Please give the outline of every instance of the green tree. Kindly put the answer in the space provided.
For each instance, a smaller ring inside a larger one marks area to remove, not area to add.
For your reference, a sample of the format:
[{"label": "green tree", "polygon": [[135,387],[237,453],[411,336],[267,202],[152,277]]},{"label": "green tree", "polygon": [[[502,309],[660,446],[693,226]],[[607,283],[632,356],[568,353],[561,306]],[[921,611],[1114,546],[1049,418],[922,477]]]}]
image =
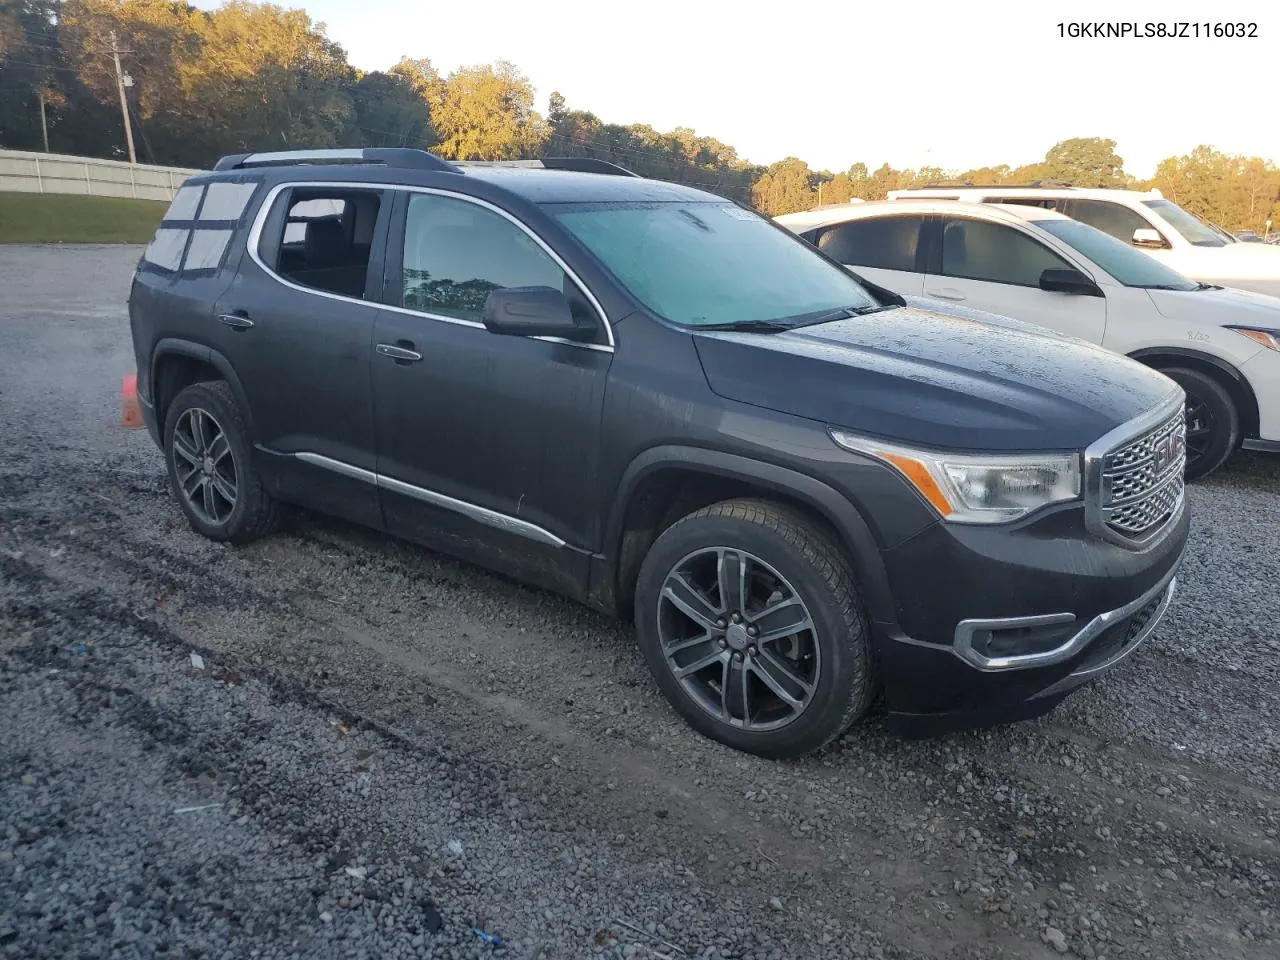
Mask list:
[{"label": "green tree", "polygon": [[1127,181],[1122,159],[1115,153],[1116,141],[1097,137],[1067,139],[1056,144],[1047,151],[1040,172],[1042,178],[1071,181],[1076,186],[1104,187],[1123,186]]},{"label": "green tree", "polygon": [[368,147],[411,147],[428,150],[436,141],[436,133],[430,122],[427,101],[414,91],[411,81],[404,76],[393,73],[372,72],[361,77],[350,92],[355,114],[351,142]]},{"label": "green tree", "polygon": [[1274,227],[1280,224],[1280,171],[1275,164],[1260,158],[1224,154],[1204,144],[1187,155],[1167,158],[1159,164],[1149,185],[1160,190],[1162,194],[1192,213],[1214,222],[1228,230],[1251,230],[1261,233],[1266,229],[1266,220],[1271,219]]},{"label": "green tree", "polygon": [[533,110],[534,90],[529,80],[512,64],[502,61],[495,64],[460,68],[441,83],[435,85],[431,95],[431,115],[440,139],[438,149],[442,155],[452,159],[501,160],[535,156],[547,134],[546,122]]},{"label": "green tree", "polygon": [[815,177],[805,162],[795,157],[790,157],[769,166],[752,187],[752,203],[757,210],[769,216],[778,216],[788,213],[810,209],[816,204]]}]

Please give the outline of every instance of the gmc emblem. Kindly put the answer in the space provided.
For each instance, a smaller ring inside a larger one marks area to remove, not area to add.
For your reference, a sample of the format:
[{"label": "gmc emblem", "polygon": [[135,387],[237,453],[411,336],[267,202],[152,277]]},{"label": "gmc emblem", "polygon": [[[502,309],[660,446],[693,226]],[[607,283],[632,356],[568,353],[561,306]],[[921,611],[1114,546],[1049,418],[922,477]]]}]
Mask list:
[{"label": "gmc emblem", "polygon": [[1175,462],[1183,453],[1185,441],[1181,433],[1177,432],[1170,435],[1159,442],[1154,449],[1153,454],[1154,468],[1156,473],[1161,474]]}]

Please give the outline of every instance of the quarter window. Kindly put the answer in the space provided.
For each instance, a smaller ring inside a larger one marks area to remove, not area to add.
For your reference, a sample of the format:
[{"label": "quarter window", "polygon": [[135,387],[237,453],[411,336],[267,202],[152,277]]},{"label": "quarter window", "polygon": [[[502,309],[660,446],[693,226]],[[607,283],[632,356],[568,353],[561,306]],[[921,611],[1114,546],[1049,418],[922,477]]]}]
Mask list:
[{"label": "quarter window", "polygon": [[900,216],[853,221],[828,228],[819,234],[817,245],[824,253],[843,264],[863,267],[912,272],[916,271],[916,259],[920,229],[925,219],[920,216]]},{"label": "quarter window", "polygon": [[564,271],[529,235],[506,218],[475,203],[431,194],[412,194],[408,203],[403,261],[403,306],[416,311],[470,321],[481,321],[489,291],[509,287],[540,286],[562,291],[573,300],[580,299]]},{"label": "quarter window", "polygon": [[1040,277],[1044,270],[1070,268],[1069,264],[1040,243],[1009,227],[988,221],[948,220],[944,228],[942,250],[942,274],[953,277],[1027,286],[1038,286]]}]

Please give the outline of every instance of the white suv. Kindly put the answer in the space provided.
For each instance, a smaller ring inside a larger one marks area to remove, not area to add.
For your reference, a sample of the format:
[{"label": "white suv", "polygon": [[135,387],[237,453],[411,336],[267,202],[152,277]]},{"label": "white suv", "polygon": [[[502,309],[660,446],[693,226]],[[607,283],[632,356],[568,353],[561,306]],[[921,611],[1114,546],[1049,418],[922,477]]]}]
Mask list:
[{"label": "white suv", "polygon": [[1198,218],[1167,199],[1157,189],[1144,192],[1115,189],[1060,187],[933,187],[891,191],[887,196],[892,200],[945,199],[977,202],[1041,206],[1091,225],[1138,248],[1190,278],[1280,296],[1280,247],[1242,242],[1215,225]]},{"label": "white suv", "polygon": [[1195,480],[1218,468],[1238,446],[1280,453],[1280,298],[1195,282],[1095,228],[1043,207],[922,200],[910,204],[898,201],[872,202],[830,211],[811,211],[777,217],[777,221],[871,282],[906,296],[929,298],[1029,322],[1100,345],[1155,367],[1179,383],[1187,393],[1187,477]]}]

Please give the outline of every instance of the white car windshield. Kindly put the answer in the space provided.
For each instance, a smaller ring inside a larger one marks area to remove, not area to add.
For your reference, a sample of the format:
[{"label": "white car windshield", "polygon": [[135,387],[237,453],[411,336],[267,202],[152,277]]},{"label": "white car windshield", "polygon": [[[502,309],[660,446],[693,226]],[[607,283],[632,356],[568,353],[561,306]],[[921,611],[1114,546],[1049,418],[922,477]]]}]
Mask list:
[{"label": "white car windshield", "polygon": [[632,295],[660,317],[686,327],[764,324],[790,325],[811,322],[837,311],[861,312],[881,308],[881,304],[845,270],[824,258],[798,239],[754,213],[727,202],[613,202],[564,205],[547,203],[546,208],[613,273]]},{"label": "white car windshield", "polygon": [[1151,209],[1160,216],[1184,237],[1192,245],[1207,247],[1224,247],[1227,242],[1212,226],[1168,200],[1160,199],[1144,201],[1144,205]]},{"label": "white car windshield", "polygon": [[1035,225],[1067,244],[1101,268],[1123,285],[1133,287],[1190,291],[1200,289],[1200,284],[1185,277],[1141,251],[1093,227],[1078,221],[1053,219],[1034,221]]}]

